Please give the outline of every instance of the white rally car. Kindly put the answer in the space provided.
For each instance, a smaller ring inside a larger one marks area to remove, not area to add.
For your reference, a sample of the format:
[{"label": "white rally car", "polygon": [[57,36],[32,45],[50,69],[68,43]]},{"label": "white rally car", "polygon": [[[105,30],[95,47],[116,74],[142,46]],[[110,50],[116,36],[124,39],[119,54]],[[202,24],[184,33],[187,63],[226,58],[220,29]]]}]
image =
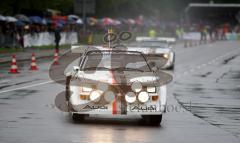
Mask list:
[{"label": "white rally car", "polygon": [[80,48],[80,52],[84,51],[78,65],[74,67],[72,71],[66,74],[67,78],[66,85],[66,100],[68,105],[69,111],[72,115],[73,120],[83,120],[88,115],[94,114],[117,115],[141,115],[149,124],[159,125],[162,118],[162,114],[165,110],[167,101],[166,100],[167,93],[166,88],[166,84],[171,80],[171,76],[162,72],[153,71],[148,64],[144,55],[140,52],[115,49],[102,49],[102,47],[86,47],[87,51],[81,49],[85,49],[80,46],[74,46],[74,48]]},{"label": "white rally car", "polygon": [[[176,41],[175,38],[163,38],[159,37],[155,38],[147,37],[137,37],[136,40],[136,42],[131,43],[129,46],[129,50],[138,51],[139,51],[145,54],[148,60],[153,62],[161,69],[167,69],[174,70],[175,62],[175,53],[172,48]],[[163,59],[167,60],[165,62],[161,62],[165,60]]]}]

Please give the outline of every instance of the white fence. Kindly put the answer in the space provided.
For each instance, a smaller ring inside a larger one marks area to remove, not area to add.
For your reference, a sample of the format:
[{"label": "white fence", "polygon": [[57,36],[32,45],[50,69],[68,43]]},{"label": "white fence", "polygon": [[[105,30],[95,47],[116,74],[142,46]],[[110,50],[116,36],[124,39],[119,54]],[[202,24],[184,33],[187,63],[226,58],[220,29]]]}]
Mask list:
[{"label": "white fence", "polygon": [[[193,40],[200,41],[201,39],[201,33],[199,32],[186,32],[188,33],[184,33],[183,38],[185,40]],[[208,39],[206,40],[210,40],[210,37],[208,33],[206,38]]]},{"label": "white fence", "polygon": [[[55,38],[54,33],[44,32],[41,33],[31,34],[24,35],[24,47],[39,46],[50,45],[54,45],[55,43]],[[76,32],[62,32],[61,35],[60,45],[67,44],[74,44],[78,43],[78,37]]]}]

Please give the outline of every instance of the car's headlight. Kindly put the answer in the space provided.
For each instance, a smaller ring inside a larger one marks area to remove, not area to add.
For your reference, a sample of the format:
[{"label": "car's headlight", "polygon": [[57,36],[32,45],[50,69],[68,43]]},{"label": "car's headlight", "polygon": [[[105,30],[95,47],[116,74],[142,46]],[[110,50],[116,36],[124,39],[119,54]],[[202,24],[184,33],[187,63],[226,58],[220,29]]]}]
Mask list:
[{"label": "car's headlight", "polygon": [[135,93],[131,92],[129,92],[125,95],[125,99],[128,103],[132,103],[136,101],[136,97]]},{"label": "car's headlight", "polygon": [[142,89],[142,84],[141,83],[137,81],[138,82],[133,82],[131,86],[131,89],[135,92],[140,92]]},{"label": "car's headlight", "polygon": [[105,91],[104,98],[106,102],[112,102],[115,98],[115,94],[111,91],[107,91],[106,93]]},{"label": "car's headlight", "polygon": [[156,93],[156,87],[147,87],[147,92],[150,93]]},{"label": "car's headlight", "polygon": [[168,59],[170,55],[168,54],[170,53],[166,53],[162,56],[167,59]]},{"label": "car's headlight", "polygon": [[149,94],[147,92],[143,91],[144,92],[140,92],[138,95],[138,100],[142,103],[144,103],[148,101],[149,99]]},{"label": "car's headlight", "polygon": [[90,94],[90,100],[96,102],[98,102],[100,100],[101,94],[101,93],[95,90],[94,92],[93,90]]},{"label": "car's headlight", "polygon": [[85,92],[91,92],[93,89],[91,85],[88,85],[86,84],[82,86],[82,91]]}]

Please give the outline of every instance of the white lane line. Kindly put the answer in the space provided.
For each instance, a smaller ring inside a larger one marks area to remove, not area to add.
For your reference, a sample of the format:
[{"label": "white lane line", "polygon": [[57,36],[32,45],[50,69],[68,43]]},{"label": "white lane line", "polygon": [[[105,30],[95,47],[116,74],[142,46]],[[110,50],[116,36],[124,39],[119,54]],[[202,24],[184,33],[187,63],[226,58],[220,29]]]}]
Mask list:
[{"label": "white lane line", "polygon": [[51,80],[48,81],[44,82],[30,85],[17,88],[13,89],[6,90],[4,91],[0,91],[0,94],[3,93],[14,91],[24,89],[38,86],[51,83],[54,83],[56,81],[51,81],[53,80],[49,81]]}]

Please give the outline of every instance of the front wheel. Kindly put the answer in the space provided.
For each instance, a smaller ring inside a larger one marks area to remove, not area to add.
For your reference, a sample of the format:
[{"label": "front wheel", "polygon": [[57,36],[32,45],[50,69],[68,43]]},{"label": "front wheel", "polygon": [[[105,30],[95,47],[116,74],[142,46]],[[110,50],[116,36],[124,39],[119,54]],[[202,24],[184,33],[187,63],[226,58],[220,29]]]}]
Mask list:
[{"label": "front wheel", "polygon": [[145,123],[149,125],[156,125],[156,126],[160,125],[160,124],[162,120],[162,115],[142,115],[142,117]]},{"label": "front wheel", "polygon": [[174,71],[174,67],[175,69],[174,65],[174,63],[172,66],[167,69]]}]

